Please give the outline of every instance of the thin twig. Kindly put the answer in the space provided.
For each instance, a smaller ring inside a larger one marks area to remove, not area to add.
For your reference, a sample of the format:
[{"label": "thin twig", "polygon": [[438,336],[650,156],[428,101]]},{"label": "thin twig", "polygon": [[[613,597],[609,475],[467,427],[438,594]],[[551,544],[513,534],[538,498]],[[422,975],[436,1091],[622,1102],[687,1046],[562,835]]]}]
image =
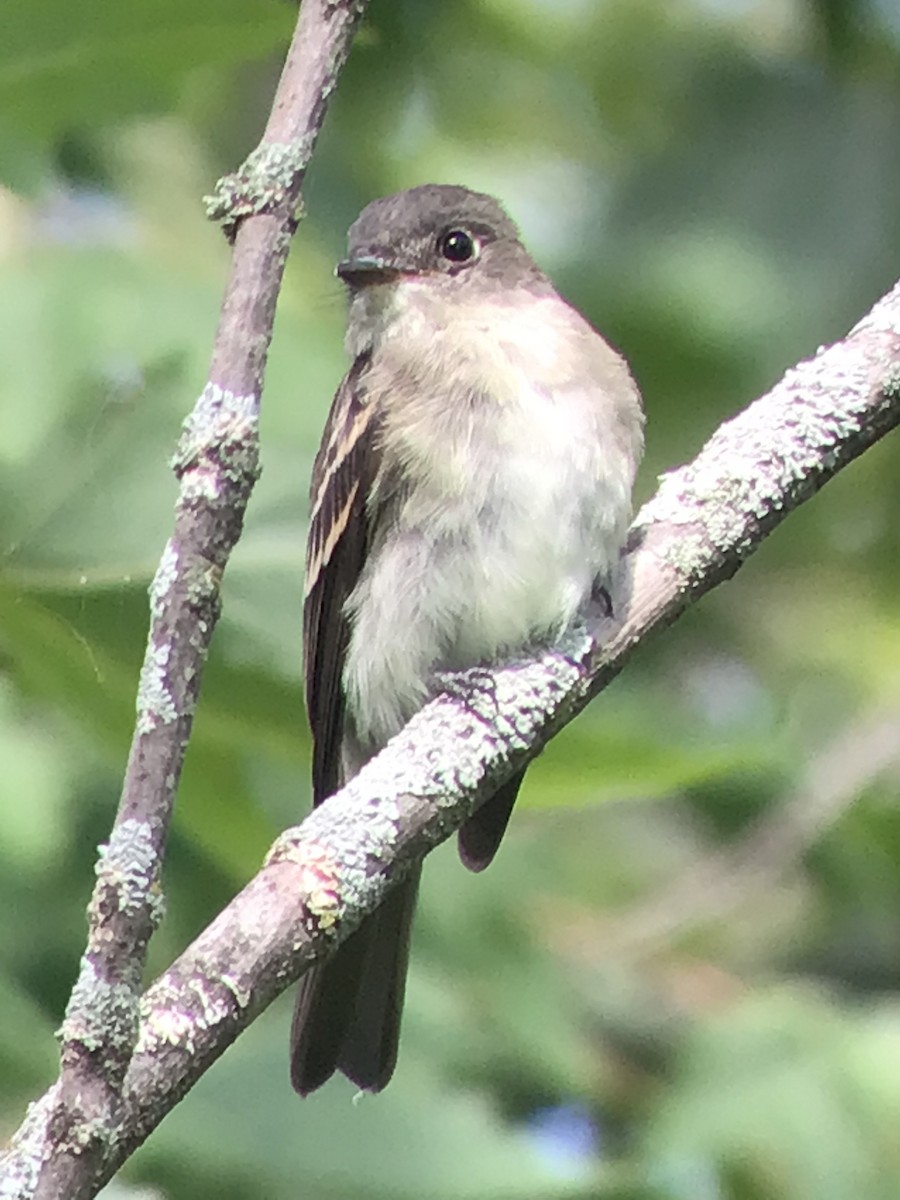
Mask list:
[{"label": "thin twig", "polygon": [[221,573],[240,534],[247,502],[258,474],[258,415],[276,302],[291,238],[295,231],[304,176],[333,90],[366,3],[362,0],[304,0],[263,140],[238,173],[222,181],[207,208],[227,225],[235,250],[216,337],[208,383],[186,423],[173,466],[181,482],[174,529],[151,587],[151,623],[137,704],[137,721],[118,810],[107,847],[102,848],[89,913],[88,942],[62,1028],[61,1075],[47,1108],[49,1136],[25,1175],[1,1184],[0,1194],[55,1200],[78,1200],[95,1194],[103,1164],[113,1152],[123,1116],[122,1087],[138,1034],[138,1004],[147,946],[161,911],[160,872],[173,806],[209,643],[219,614]]}]

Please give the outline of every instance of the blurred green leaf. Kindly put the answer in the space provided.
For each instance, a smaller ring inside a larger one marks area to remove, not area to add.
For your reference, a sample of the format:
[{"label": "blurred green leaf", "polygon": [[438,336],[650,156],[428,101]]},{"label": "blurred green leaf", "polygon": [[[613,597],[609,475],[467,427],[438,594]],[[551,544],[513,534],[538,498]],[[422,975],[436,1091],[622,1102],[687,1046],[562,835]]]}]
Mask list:
[{"label": "blurred green leaf", "polygon": [[647,1132],[650,1155],[662,1175],[685,1180],[685,1186],[675,1183],[674,1196],[694,1196],[689,1179],[693,1169],[701,1176],[715,1164],[735,1164],[755,1184],[759,1195],[830,1200],[856,1195],[886,1200],[895,1194],[898,1164],[894,1131],[900,1112],[900,1014],[895,1006],[841,1014],[823,996],[787,990],[763,991],[697,1027],[684,1046],[668,1098]]},{"label": "blurred green leaf", "polygon": [[5,121],[36,137],[54,136],[95,122],[112,123],[125,117],[168,110],[175,102],[188,74],[199,67],[233,63],[264,54],[285,43],[294,22],[290,9],[274,0],[196,0],[187,5],[175,0],[154,0],[135,6],[117,4],[114,0],[94,0],[80,7],[57,0],[43,0],[37,5],[24,0],[7,0],[4,9],[4,37],[0,57],[0,99]]}]

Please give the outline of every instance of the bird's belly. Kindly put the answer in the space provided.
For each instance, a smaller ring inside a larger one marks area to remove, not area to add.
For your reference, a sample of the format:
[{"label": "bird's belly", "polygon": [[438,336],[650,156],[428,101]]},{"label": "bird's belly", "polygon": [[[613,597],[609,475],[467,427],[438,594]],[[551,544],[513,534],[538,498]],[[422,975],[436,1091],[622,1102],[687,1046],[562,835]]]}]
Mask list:
[{"label": "bird's belly", "polygon": [[398,511],[391,532],[373,552],[348,606],[352,632],[343,674],[349,709],[360,737],[373,746],[384,744],[426,700],[436,671],[462,668],[501,659],[533,643],[552,640],[570,623],[598,574],[606,572],[617,553],[629,498],[608,489],[594,459],[577,447],[565,448],[561,459],[550,444],[528,456],[506,457],[502,466],[473,463],[464,481],[450,462],[453,478],[434,479],[433,494],[420,487]]},{"label": "bird's belly", "polygon": [[449,536],[434,550],[432,561],[432,604],[437,612],[446,611],[451,618],[449,635],[445,640],[440,667],[454,669],[497,658],[532,641],[557,635],[568,624],[590,588],[596,552],[579,533],[559,527],[551,505],[544,501],[528,521],[510,514],[507,520],[492,519]]}]

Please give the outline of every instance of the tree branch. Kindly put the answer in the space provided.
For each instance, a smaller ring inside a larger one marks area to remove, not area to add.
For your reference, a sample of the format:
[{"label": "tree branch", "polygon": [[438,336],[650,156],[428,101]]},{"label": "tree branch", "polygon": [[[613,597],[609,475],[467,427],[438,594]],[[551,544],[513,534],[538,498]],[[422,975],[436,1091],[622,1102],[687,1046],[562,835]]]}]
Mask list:
[{"label": "tree branch", "polygon": [[137,703],[137,720],[120,801],[108,845],[101,850],[89,913],[88,941],[62,1027],[61,1075],[41,1106],[46,1131],[25,1156],[13,1154],[6,1160],[1,1195],[73,1200],[94,1195],[105,1164],[118,1163],[117,1146],[125,1114],[121,1093],[138,1035],[140,987],[148,942],[161,914],[160,870],[175,796],[199,692],[202,669],[219,612],[221,575],[242,528],[244,511],[258,473],[258,414],[276,301],[292,235],[297,227],[301,187],[327,107],[366,0],[304,0],[262,142],[237,174],[221,181],[207,205],[210,215],[225,222],[234,247],[231,273],[223,302],[207,385],[185,425],[173,466],[180,481],[175,526],[151,588],[151,623]]},{"label": "tree branch", "polygon": [[[418,858],[453,832],[496,785],[538,753],[545,743],[620,671],[639,640],[671,622],[701,595],[732,574],[786,515],[900,421],[900,285],[862,320],[847,338],[791,370],[773,390],[719,429],[692,463],[665,476],[657,493],[637,516],[614,594],[615,616],[595,612],[551,651],[495,669],[474,669],[442,680],[443,691],[349,785],[276,841],[261,871],[141,1000],[139,1040],[127,1069],[116,1126],[108,1128],[108,1152],[93,1182],[106,1180],[242,1030],[294,979],[348,936]],[[52,1142],[56,1087],[31,1109],[11,1152],[12,1162],[39,1159]]]}]

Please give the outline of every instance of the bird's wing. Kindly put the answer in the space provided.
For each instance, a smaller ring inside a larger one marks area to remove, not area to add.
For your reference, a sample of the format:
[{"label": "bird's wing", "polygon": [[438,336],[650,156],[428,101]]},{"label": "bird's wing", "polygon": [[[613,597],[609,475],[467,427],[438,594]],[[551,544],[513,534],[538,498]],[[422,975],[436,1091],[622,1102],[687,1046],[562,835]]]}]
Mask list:
[{"label": "bird's wing", "polygon": [[344,608],[364,566],[369,538],[369,519],[366,500],[377,468],[376,405],[365,402],[364,381],[370,358],[368,353],[358,356],[335,395],[313,469],[311,489],[311,515],[307,551],[304,615],[304,652],[307,708],[313,739],[313,795],[316,805],[341,786],[341,749],[344,721],[343,668],[350,631]]}]

